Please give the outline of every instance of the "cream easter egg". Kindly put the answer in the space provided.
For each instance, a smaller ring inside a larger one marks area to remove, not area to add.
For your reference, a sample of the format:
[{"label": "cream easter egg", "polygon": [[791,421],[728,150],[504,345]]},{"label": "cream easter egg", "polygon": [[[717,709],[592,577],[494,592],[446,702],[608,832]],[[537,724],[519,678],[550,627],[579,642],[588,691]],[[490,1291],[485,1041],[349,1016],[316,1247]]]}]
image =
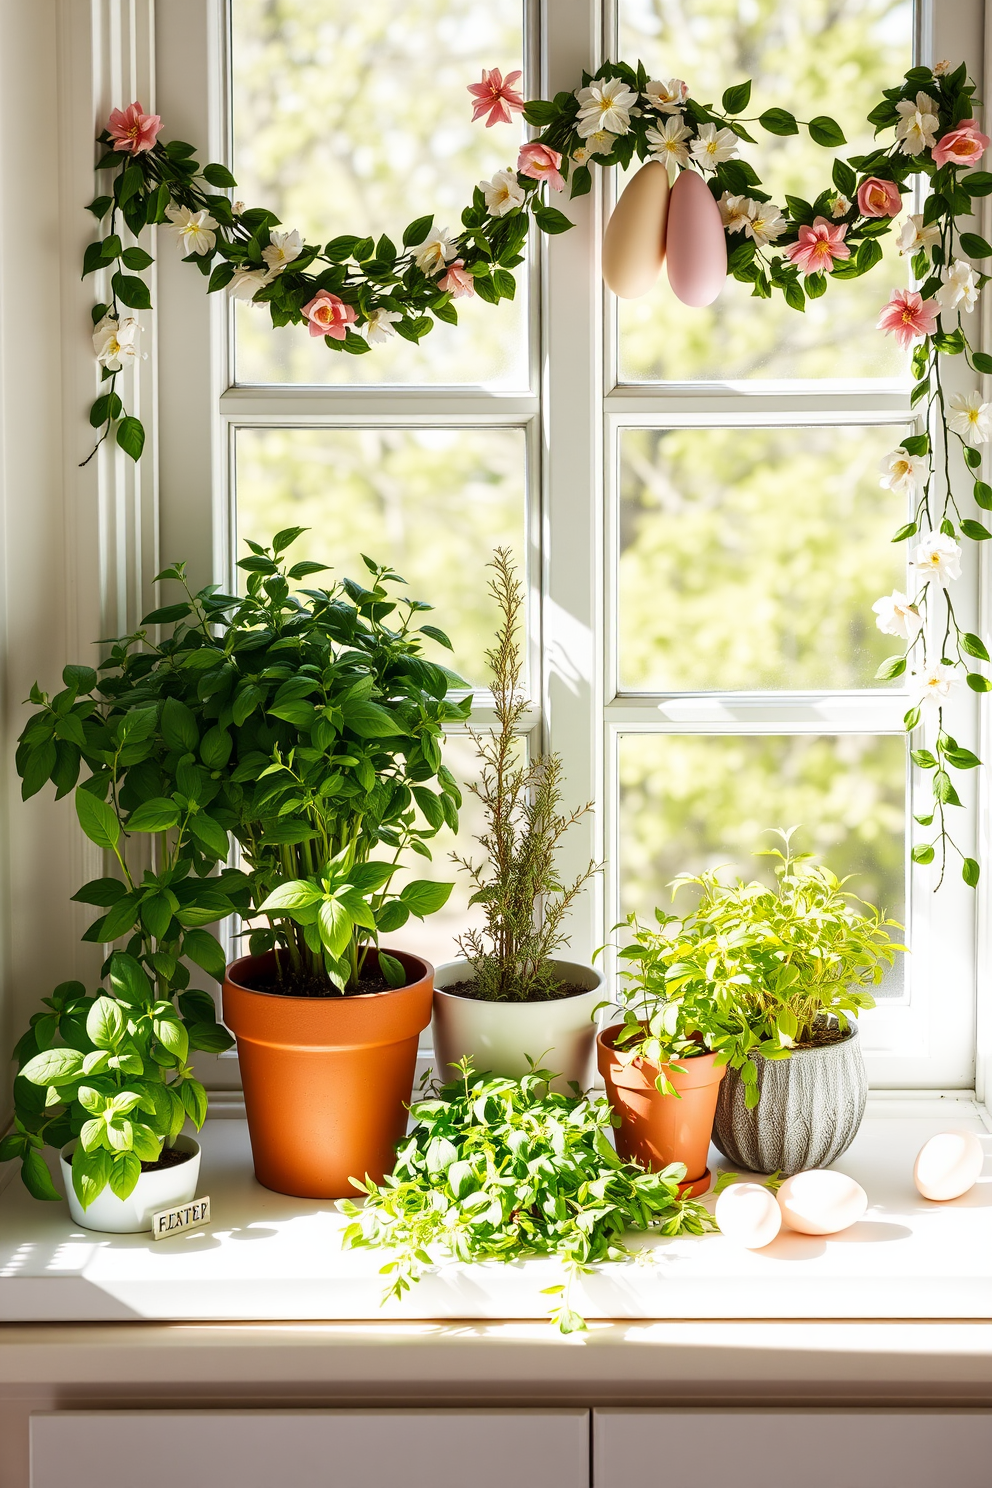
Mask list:
[{"label": "cream easter egg", "polygon": [[709,305],[717,298],[726,278],[727,270],[726,240],[719,208],[702,177],[686,168],[679,173],[670,195],[666,244],[668,278],[674,293],[685,304],[697,308]]},{"label": "cream easter egg", "polygon": [[644,295],[652,288],[659,274],[664,257],[669,194],[668,169],[659,161],[650,161],[641,168],[627,185],[617,203],[606,229],[603,246],[603,276],[608,287],[620,298],[631,299]]},{"label": "cream easter egg", "polygon": [[979,1176],[983,1165],[984,1155],[981,1143],[975,1133],[966,1131],[951,1131],[931,1137],[919,1152],[914,1168],[914,1181],[920,1194],[929,1200],[946,1201],[959,1197],[973,1187]]},{"label": "cream easter egg", "polygon": [[715,1215],[720,1231],[732,1241],[748,1249],[759,1249],[770,1243],[778,1235],[782,1221],[782,1215],[775,1197],[764,1185],[744,1182],[733,1184],[720,1194],[715,1207]]},{"label": "cream easter egg", "polygon": [[812,1170],[793,1175],[782,1184],[777,1193],[777,1199],[784,1223],[797,1232],[812,1235],[829,1235],[845,1230],[865,1216],[868,1201],[866,1193],[854,1180],[843,1174],[829,1170]]}]

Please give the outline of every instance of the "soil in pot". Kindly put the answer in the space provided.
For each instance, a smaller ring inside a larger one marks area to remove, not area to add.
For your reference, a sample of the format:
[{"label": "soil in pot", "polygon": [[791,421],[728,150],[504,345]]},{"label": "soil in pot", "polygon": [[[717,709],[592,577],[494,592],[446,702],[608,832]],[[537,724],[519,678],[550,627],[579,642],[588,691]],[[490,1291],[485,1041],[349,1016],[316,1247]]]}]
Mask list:
[{"label": "soil in pot", "polygon": [[560,1001],[564,999],[585,994],[590,988],[573,983],[560,983],[542,997],[526,999],[502,999],[481,997],[478,993],[475,981],[463,980],[445,986],[444,991],[470,1000],[511,1006],[528,1005],[535,1003]]},{"label": "soil in pot", "polygon": [[349,995],[296,995],[277,991],[274,954],[243,958],[229,966],[223,993],[224,1018],[237,1040],[256,1178],[273,1191],[309,1198],[354,1197],[353,1177],[381,1182],[395,1162],[395,1146],[405,1132],[420,1033],[431,1019],[433,967],[416,957],[390,949],[408,973],[407,985],[396,990],[380,984],[373,952],[366,963],[381,989]]},{"label": "soil in pot", "polygon": [[686,1165],[685,1193],[704,1193],[709,1185],[708,1152],[720,1086],[726,1067],[716,1065],[716,1054],[703,1053],[695,1057],[680,1059],[678,1067],[666,1066],[666,1074],[679,1095],[662,1094],[655,1083],[659,1067],[638,1057],[621,1056],[613,1042],[625,1025],[615,1023],[597,1037],[597,1057],[610,1102],[622,1120],[614,1135],[618,1153],[657,1172],[675,1162]]},{"label": "soil in pot", "polygon": [[361,975],[356,988],[343,991],[325,978],[318,978],[303,970],[295,972],[290,968],[286,969],[281,977],[273,967],[254,975],[249,984],[252,990],[272,995],[313,998],[338,998],[368,995],[393,990],[373,963]]},{"label": "soil in pot", "polygon": [[161,1154],[156,1161],[141,1161],[141,1169],[143,1173],[160,1171],[175,1167],[189,1161],[194,1154],[190,1152],[184,1152],[174,1148],[163,1147]]}]

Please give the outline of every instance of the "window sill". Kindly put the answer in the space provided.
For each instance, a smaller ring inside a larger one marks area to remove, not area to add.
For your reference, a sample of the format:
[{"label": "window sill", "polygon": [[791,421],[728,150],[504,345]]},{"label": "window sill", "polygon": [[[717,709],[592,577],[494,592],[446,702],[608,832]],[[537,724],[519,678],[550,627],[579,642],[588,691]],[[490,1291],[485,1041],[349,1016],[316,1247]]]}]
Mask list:
[{"label": "window sill", "polygon": [[[0,1201],[0,1323],[69,1322],[288,1320],[545,1319],[547,1299],[540,1292],[562,1278],[554,1261],[530,1261],[514,1265],[441,1265],[400,1302],[381,1307],[380,1252],[340,1252],[337,1237],[345,1222],[330,1202],[291,1199],[262,1189],[253,1177],[246,1125],[234,1109],[225,1120],[213,1115],[204,1128],[201,1194],[210,1194],[215,1219],[208,1228],[155,1243],[147,1235],[105,1236],[74,1227],[62,1207],[33,1202],[18,1182],[8,1182]],[[870,1200],[867,1218],[841,1235],[816,1239],[785,1232],[761,1252],[745,1252],[720,1236],[648,1240],[642,1261],[605,1266],[576,1287],[574,1302],[588,1319],[992,1319],[992,1173],[961,1199],[938,1207],[919,1198],[910,1180],[915,1153],[929,1135],[955,1126],[980,1132],[991,1155],[992,1141],[985,1112],[970,1099],[873,1097],[862,1131],[838,1166],[863,1184]]]}]

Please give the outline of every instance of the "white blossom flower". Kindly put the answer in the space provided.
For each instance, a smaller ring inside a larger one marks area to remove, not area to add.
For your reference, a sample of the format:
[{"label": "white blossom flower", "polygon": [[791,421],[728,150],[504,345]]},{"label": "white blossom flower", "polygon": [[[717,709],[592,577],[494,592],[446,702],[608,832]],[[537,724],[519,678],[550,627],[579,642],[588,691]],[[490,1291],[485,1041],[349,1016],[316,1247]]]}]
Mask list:
[{"label": "white blossom flower", "polygon": [[779,208],[772,203],[763,203],[751,202],[751,207],[745,227],[745,234],[752,239],[759,248],[777,240],[786,229],[788,225]]},{"label": "white blossom flower", "polygon": [[240,200],[235,200],[232,204],[232,214],[236,217],[242,215],[246,208],[245,202]]},{"label": "white blossom flower", "polygon": [[413,247],[414,260],[418,268],[428,276],[438,274],[456,255],[456,249],[446,229],[434,228],[421,243]]},{"label": "white blossom flower", "polygon": [[270,282],[271,275],[267,269],[239,267],[236,271],[228,286],[231,296],[236,299],[251,301],[256,293]]},{"label": "white blossom flower", "polygon": [[590,154],[609,154],[612,150],[617,136],[602,128],[584,137],[585,147]]},{"label": "white blossom flower", "polygon": [[594,152],[586,146],[579,146],[572,152],[571,157],[572,162],[578,166],[585,166]]},{"label": "white blossom flower", "polygon": [[912,675],[919,690],[919,702],[925,703],[939,704],[949,693],[958,680],[955,674],[955,667],[943,663],[936,663]]},{"label": "white blossom flower", "polygon": [[844,217],[850,212],[852,205],[851,201],[842,193],[838,193],[831,198],[829,203],[831,216],[833,219],[838,220]]},{"label": "white blossom flower", "polygon": [[171,225],[171,230],[175,232],[184,254],[194,254],[201,255],[213,250],[216,240],[216,231],[217,223],[206,210],[193,212],[189,207],[171,205],[166,207],[165,211]]},{"label": "white blossom flower", "polygon": [[979,391],[970,394],[956,393],[949,399],[948,427],[972,447],[976,447],[987,442],[992,434],[992,404],[983,402]]},{"label": "white blossom flower", "polygon": [[879,468],[881,472],[880,486],[907,497],[913,497],[925,483],[929,469],[928,462],[923,458],[909,454],[901,445],[881,460]]},{"label": "white blossom flower", "polygon": [[497,171],[490,181],[479,182],[479,188],[484,193],[486,205],[489,215],[493,217],[501,217],[524,204],[526,197],[526,193],[518,181],[516,173],[509,169]]},{"label": "white blossom flower", "polygon": [[649,105],[659,112],[671,114],[679,111],[683,108],[688,97],[688,86],[682,79],[672,78],[664,81],[648,81],[642,96]]},{"label": "white blossom flower", "polygon": [[751,199],[743,195],[734,195],[725,191],[718,202],[722,222],[726,231],[733,233],[743,231],[750,219],[750,213],[756,205]]},{"label": "white blossom flower", "polygon": [[913,554],[912,565],[921,576],[934,579],[942,586],[960,578],[962,549],[953,538],[938,532],[923,535]]},{"label": "white blossom flower", "polygon": [[583,140],[590,135],[604,130],[616,135],[628,133],[630,125],[630,111],[636,103],[638,95],[619,77],[600,81],[594,81],[587,87],[577,90],[575,94],[580,106],[577,122],[577,132]]},{"label": "white blossom flower", "polygon": [[403,318],[401,313],[391,311],[382,307],[373,309],[370,313],[364,328],[368,342],[372,344],[384,342],[397,333],[393,329],[393,324]]},{"label": "white blossom flower", "polygon": [[270,280],[282,273],[287,266],[301,254],[304,245],[301,235],[298,230],[284,231],[271,230],[270,235],[270,245],[262,250],[262,258],[268,266]]},{"label": "white blossom flower", "polygon": [[900,117],[896,127],[896,138],[903,153],[916,156],[935,146],[935,133],[939,126],[938,105],[927,93],[919,92],[915,101],[900,101],[895,105]]},{"label": "white blossom flower", "polygon": [[696,137],[692,142],[690,148],[693,159],[703,170],[712,171],[718,165],[737,156],[737,139],[731,130],[724,128],[718,130],[711,122],[700,126]]},{"label": "white blossom flower", "polygon": [[901,638],[906,641],[914,640],[922,626],[922,618],[912,601],[897,589],[890,595],[882,597],[873,604],[872,609],[876,616],[876,624],[881,633]]},{"label": "white blossom flower", "polygon": [[921,249],[929,252],[932,246],[940,242],[940,227],[935,223],[925,224],[922,213],[908,216],[901,229],[898,241],[900,254],[904,256],[914,254]]},{"label": "white blossom flower", "polygon": [[140,326],[136,318],[128,316],[118,322],[111,314],[106,314],[94,328],[92,339],[97,362],[112,372],[120,371],[125,363],[135,360],[139,354],[137,344]]},{"label": "white blossom flower", "polygon": [[935,77],[946,75],[951,70],[951,63],[947,60],[941,60],[933,65],[932,72]]},{"label": "white blossom flower", "polygon": [[651,155],[666,164],[675,163],[681,165],[688,162],[688,149],[684,141],[690,136],[691,130],[683,123],[680,114],[667,119],[661,128],[649,127],[646,133],[646,139]]},{"label": "white blossom flower", "polygon": [[969,263],[955,259],[950,267],[945,267],[942,274],[943,282],[935,297],[944,313],[959,309],[970,314],[977,303],[979,295],[978,275]]}]

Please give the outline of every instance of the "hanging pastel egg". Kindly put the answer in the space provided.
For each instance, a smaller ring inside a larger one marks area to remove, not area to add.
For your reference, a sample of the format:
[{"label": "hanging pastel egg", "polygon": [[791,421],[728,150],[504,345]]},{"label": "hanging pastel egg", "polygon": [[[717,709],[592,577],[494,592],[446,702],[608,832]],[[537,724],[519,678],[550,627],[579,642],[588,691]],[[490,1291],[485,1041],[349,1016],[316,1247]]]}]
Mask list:
[{"label": "hanging pastel egg", "polygon": [[746,1182],[733,1184],[722,1192],[716,1202],[715,1215],[720,1231],[732,1241],[748,1249],[761,1249],[777,1237],[782,1223],[782,1215],[774,1194],[764,1185]]},{"label": "hanging pastel egg", "polygon": [[975,1133],[967,1131],[951,1131],[936,1135],[926,1142],[918,1155],[914,1168],[914,1179],[917,1189],[924,1198],[934,1201],[946,1201],[960,1197],[972,1188],[980,1175],[984,1160],[982,1145]]},{"label": "hanging pastel egg", "polygon": [[863,1218],[868,1202],[864,1189],[848,1176],[829,1169],[803,1171],[788,1178],[779,1188],[776,1196],[784,1223],[793,1230],[807,1235],[829,1235],[845,1230]]},{"label": "hanging pastel egg", "polygon": [[660,272],[664,256],[669,197],[668,168],[659,161],[650,161],[643,166],[628,183],[616,204],[604,235],[602,269],[606,285],[620,298],[633,299],[642,296],[652,288]]},{"label": "hanging pastel egg", "polygon": [[727,270],[726,240],[719,208],[702,177],[689,168],[679,172],[670,194],[666,243],[668,279],[674,293],[684,304],[696,308],[707,306],[717,298],[726,278]]}]

